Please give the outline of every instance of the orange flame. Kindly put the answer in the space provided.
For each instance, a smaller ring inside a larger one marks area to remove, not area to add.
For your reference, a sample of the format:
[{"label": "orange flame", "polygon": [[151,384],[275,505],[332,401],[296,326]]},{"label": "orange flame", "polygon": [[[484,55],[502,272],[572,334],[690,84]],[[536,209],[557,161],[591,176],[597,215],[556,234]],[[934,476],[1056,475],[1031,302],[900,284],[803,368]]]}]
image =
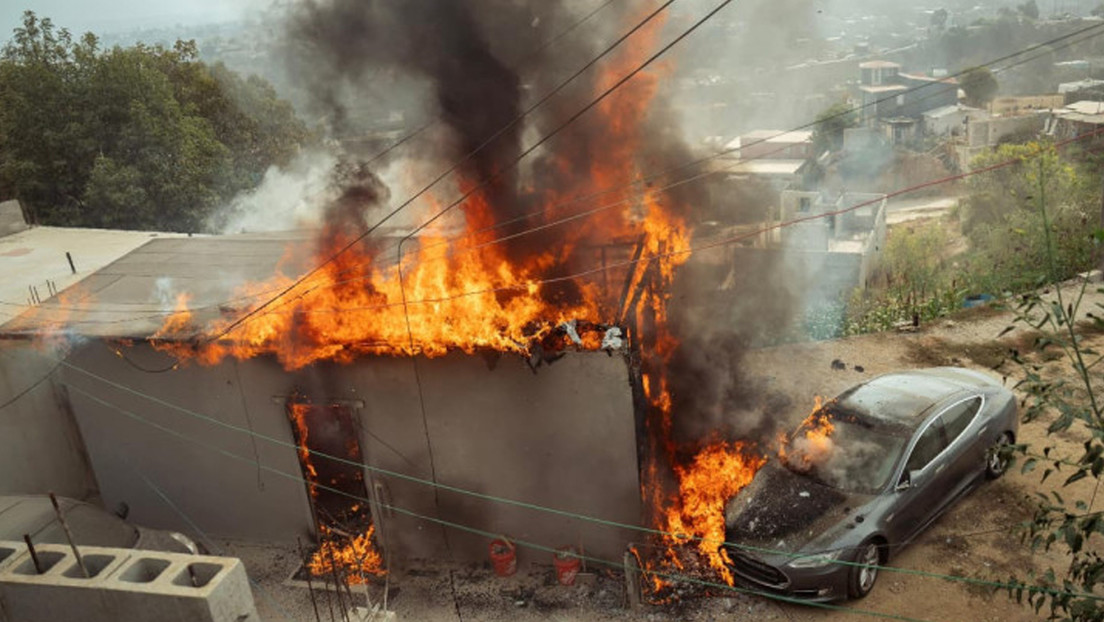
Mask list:
[{"label": "orange flame", "polygon": [[323,527],[320,547],[312,556],[307,566],[313,577],[330,577],[336,574],[337,579],[349,585],[365,584],[369,578],[386,574],[382,557],[372,543],[375,529],[373,524],[366,532],[350,538],[338,538],[329,528]]},{"label": "orange flame", "polygon": [[830,455],[834,447],[831,437],[835,427],[831,420],[831,415],[824,407],[823,400],[818,396],[813,410],[799,426],[800,434],[796,435],[792,440],[783,436],[780,440],[778,454],[780,459],[799,470],[807,470],[825,461]]}]

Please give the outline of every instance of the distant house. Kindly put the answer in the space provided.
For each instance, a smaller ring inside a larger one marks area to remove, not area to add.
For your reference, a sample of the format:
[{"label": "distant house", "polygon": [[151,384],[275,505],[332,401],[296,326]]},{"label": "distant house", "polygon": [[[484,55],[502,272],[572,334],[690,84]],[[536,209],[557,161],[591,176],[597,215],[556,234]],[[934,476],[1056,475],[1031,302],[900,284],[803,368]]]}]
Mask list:
[{"label": "distant house", "polygon": [[955,136],[964,136],[967,130],[968,123],[972,120],[988,119],[990,115],[987,111],[958,104],[954,104],[925,112],[922,116],[924,132],[928,135],[940,137]]},{"label": "distant house", "polygon": [[958,83],[955,79],[902,72],[900,64],[886,61],[870,61],[860,64],[861,79],[858,89],[862,108],[862,122],[869,127],[879,128],[886,138],[895,144],[905,142],[916,136],[924,112],[958,104]]},{"label": "distant house", "polygon": [[1060,108],[1065,105],[1065,96],[1060,93],[1050,94],[1001,97],[991,100],[987,110],[993,115],[1010,116]]},{"label": "distant house", "polygon": [[[1068,105],[1061,109],[1055,111],[1053,117],[1049,122],[1047,132],[1058,139],[1069,139],[1076,138],[1104,130],[1104,102],[1092,101],[1080,101]],[[1093,142],[1104,142],[1104,137],[1096,137]]]},{"label": "distant house", "polygon": [[1058,91],[1061,95],[1089,89],[1099,89],[1104,87],[1104,80],[1092,79],[1085,79],[1077,81],[1058,84]]},{"label": "distant house", "polygon": [[739,136],[725,145],[725,151],[729,157],[717,160],[714,165],[716,172],[725,175],[727,180],[736,180],[751,177],[768,183],[778,191],[801,183],[814,158],[812,132],[807,131],[757,130]]}]

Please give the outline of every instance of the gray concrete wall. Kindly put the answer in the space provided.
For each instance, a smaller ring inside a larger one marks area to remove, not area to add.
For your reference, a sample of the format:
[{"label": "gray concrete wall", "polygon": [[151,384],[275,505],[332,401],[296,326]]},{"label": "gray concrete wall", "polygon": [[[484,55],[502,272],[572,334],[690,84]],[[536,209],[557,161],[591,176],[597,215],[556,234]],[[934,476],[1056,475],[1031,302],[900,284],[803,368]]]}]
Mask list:
[{"label": "gray concrete wall", "polygon": [[[273,400],[290,392],[285,373],[273,360],[259,359],[204,368],[194,364],[157,374],[174,360],[144,344],[123,350],[125,361],[106,343],[92,340],[71,355],[69,362],[130,390],[125,390],[69,368],[63,368],[63,378],[72,408],[81,429],[106,508],[125,502],[131,509],[130,519],[139,524],[190,532],[186,524],[138,475],[143,473],[210,535],[259,541],[268,540],[287,542],[313,533],[311,514],[303,484],[262,470],[259,465],[296,475],[301,473],[294,450],[201,419],[167,406],[173,404],[228,424],[291,444],[293,435],[282,404]],[[222,451],[254,460],[245,463],[152,426],[155,425],[197,438]]]},{"label": "gray concrete wall", "polygon": [[11,200],[0,202],[0,237],[12,234],[29,228],[24,216],[22,208],[18,200]]},{"label": "gray concrete wall", "polygon": [[[338,399],[353,407],[366,460],[371,465],[459,487],[623,523],[639,524],[641,516],[634,416],[626,359],[601,353],[571,353],[534,374],[518,356],[485,357],[456,354],[418,362],[425,408],[424,422],[411,359],[367,358],[350,365],[324,364],[289,374],[266,358],[206,368],[191,365],[166,373],[146,373],[127,363],[103,344],[93,342],[73,357],[74,364],[157,398],[291,443],[292,437],[283,402],[295,388],[308,393],[316,404]],[[107,505],[126,500],[135,522],[187,531],[187,526],[139,480],[133,469],[142,469],[204,529],[216,535],[251,540],[288,540],[311,533],[310,509],[304,486],[154,429],[86,396],[83,391],[169,428],[198,437],[240,456],[258,457],[261,464],[299,476],[300,470],[294,450],[226,430],[70,370],[64,375]],[[580,545],[597,555],[617,559],[636,534],[541,512],[482,500],[385,475],[373,475],[383,502],[403,510],[549,546]],[[446,556],[444,533],[457,558],[485,560],[488,539],[385,508],[381,515],[382,534],[395,560]],[[163,368],[171,360],[143,345],[124,352],[135,365],[151,369]],[[550,555],[520,551],[518,558],[550,563]]]},{"label": "gray concrete wall", "polygon": [[51,490],[65,496],[84,498],[94,493],[96,486],[76,424],[69,412],[54,369],[58,361],[25,341],[0,341],[0,405],[6,404],[0,411],[0,494],[44,493]]}]

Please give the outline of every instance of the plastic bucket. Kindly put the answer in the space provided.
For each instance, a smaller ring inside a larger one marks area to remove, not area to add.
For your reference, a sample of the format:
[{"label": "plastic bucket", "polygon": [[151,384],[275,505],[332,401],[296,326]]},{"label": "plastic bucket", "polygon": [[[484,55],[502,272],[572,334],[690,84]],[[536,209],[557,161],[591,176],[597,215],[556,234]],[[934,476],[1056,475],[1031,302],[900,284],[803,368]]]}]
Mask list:
[{"label": "plastic bucket", "polygon": [[516,573],[517,566],[515,545],[504,539],[500,538],[492,541],[489,546],[489,552],[495,574],[503,577],[510,576]]},{"label": "plastic bucket", "polygon": [[558,583],[562,585],[573,585],[576,577],[580,569],[581,561],[574,549],[570,547],[559,549],[553,557],[553,563],[556,573]]}]

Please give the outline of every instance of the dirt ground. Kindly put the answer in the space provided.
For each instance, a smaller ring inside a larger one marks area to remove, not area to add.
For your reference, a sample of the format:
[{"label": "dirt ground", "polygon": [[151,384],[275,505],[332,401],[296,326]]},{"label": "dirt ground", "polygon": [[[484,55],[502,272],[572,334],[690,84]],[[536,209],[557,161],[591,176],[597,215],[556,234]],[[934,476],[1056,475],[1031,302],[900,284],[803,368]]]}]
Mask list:
[{"label": "dirt ground", "polygon": [[[1040,484],[1038,471],[1024,475],[1016,467],[999,480],[986,483],[962,501],[889,564],[902,572],[883,571],[873,592],[861,601],[839,604],[849,609],[832,610],[785,603],[739,594],[691,599],[672,605],[627,610],[621,574],[597,568],[577,586],[556,586],[551,565],[523,566],[514,578],[496,578],[487,565],[449,567],[438,563],[411,568],[394,576],[388,605],[400,620],[449,621],[480,620],[526,621],[669,620],[755,620],[826,621],[861,619],[907,619],[933,622],[1038,620],[1043,618],[992,587],[925,576],[921,572],[999,582],[1051,567],[1064,571],[1069,561],[1057,553],[1033,554],[1008,528],[1031,517],[1034,492],[1052,490],[1062,477]],[[745,362],[766,388],[790,396],[794,412],[778,414],[796,423],[808,413],[813,395],[831,396],[863,380],[891,371],[937,365],[963,365],[1004,377],[1010,388],[1019,378],[1019,367],[1007,359],[1010,348],[1027,352],[1033,335],[1020,327],[998,340],[997,336],[1012,320],[1010,312],[979,307],[908,333],[886,333],[765,349],[751,352]],[[296,565],[294,550],[239,543],[225,543],[227,553],[242,557],[254,582],[255,597],[264,620],[316,620],[307,590],[284,584]],[[1075,454],[1084,431],[1076,427],[1055,437],[1046,435],[1046,420],[1021,426],[1020,440],[1038,448],[1053,444],[1059,453]],[[1068,362],[1055,356],[1036,356],[1046,375],[1071,375]],[[1091,501],[1094,481],[1090,478],[1062,490],[1065,499]],[[1104,297],[1093,292],[1082,308],[1090,312]],[[1086,335],[1090,345],[1101,345],[1104,335]],[[322,620],[330,620],[325,600],[319,603]],[[369,593],[378,601],[383,587],[372,586]]]}]

